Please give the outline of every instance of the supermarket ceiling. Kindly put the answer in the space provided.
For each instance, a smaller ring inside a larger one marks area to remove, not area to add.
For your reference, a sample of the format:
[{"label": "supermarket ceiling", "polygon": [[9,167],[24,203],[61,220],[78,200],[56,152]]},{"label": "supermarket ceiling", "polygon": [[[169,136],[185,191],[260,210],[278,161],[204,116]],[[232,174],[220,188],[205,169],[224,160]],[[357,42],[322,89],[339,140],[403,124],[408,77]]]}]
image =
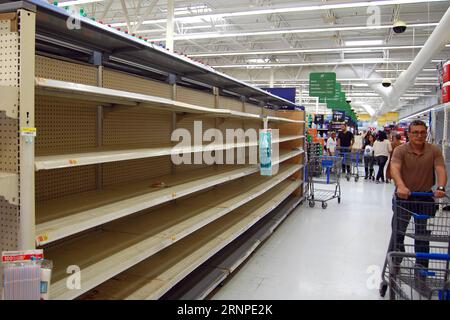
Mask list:
[{"label": "supermarket ceiling", "polygon": [[[310,72],[336,72],[338,79],[358,111],[372,113],[382,107],[383,101],[379,91],[373,88],[373,84],[380,84],[382,78],[390,78],[394,85],[397,78],[414,60],[450,5],[449,0],[419,1],[415,0],[349,1],[247,0],[215,0],[175,1],[174,50],[200,60],[233,77],[261,87],[297,87],[302,96],[308,96],[308,81]],[[167,9],[167,0],[71,0],[58,2],[58,6],[76,5],[96,20],[164,44],[166,35]],[[439,62],[450,58],[450,40],[448,46],[431,58],[414,80],[410,79],[410,86],[403,93],[393,109],[397,110],[433,96],[437,91],[438,79],[436,68]],[[394,33],[392,26],[398,19],[408,24],[405,33]],[[304,99],[301,104],[316,104],[310,99]]]}]

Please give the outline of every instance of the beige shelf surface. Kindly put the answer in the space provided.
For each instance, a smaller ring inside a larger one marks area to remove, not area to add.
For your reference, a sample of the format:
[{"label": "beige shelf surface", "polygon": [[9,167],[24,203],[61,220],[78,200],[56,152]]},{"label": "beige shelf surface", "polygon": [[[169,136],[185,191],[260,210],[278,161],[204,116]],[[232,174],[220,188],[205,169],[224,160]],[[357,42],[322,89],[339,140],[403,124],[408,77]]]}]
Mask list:
[{"label": "beige shelf surface", "polygon": [[158,299],[171,288],[208,259],[247,230],[258,221],[275,208],[295,190],[299,187],[299,181],[292,181],[286,180],[263,195],[220,218],[169,247],[105,282],[87,294],[82,298],[90,299]]},{"label": "beige shelf surface", "polygon": [[[109,105],[116,104],[120,105],[149,107],[169,111],[206,114],[219,117],[234,117],[252,120],[257,120],[262,121],[263,117],[255,114],[225,109],[204,107],[164,98],[118,90],[74,83],[56,80],[41,78],[35,78],[36,94],[41,95],[49,95],[55,97],[61,97],[96,102]],[[303,123],[300,121],[279,117],[270,117],[267,118],[270,121],[292,123]]]},{"label": "beige shelf surface", "polygon": [[[164,206],[155,210],[136,215],[104,225],[101,231],[94,231],[79,238],[72,239],[46,250],[46,256],[54,262],[54,270],[52,292],[52,297],[58,299],[71,299],[77,296],[167,247],[239,207],[244,205],[258,196],[277,186],[302,167],[299,165],[286,164],[281,167],[279,173],[272,177],[263,177],[256,174],[201,194],[182,200],[178,203]],[[65,271],[68,265],[78,265],[82,270],[82,290],[68,290],[65,285],[67,275]]]},{"label": "beige shelf surface", "polygon": [[305,121],[299,120],[294,120],[280,117],[268,116],[267,117],[268,121],[271,122],[278,122],[295,123],[299,123],[297,124],[305,123]]},{"label": "beige shelf surface", "polygon": [[229,110],[223,109],[215,109],[193,105],[169,99],[153,96],[106,88],[80,84],[56,80],[40,78],[35,78],[36,94],[41,95],[46,95],[96,102],[100,103],[148,107],[169,111],[195,113],[205,113],[210,114],[225,115],[229,114]]},{"label": "beige shelf surface", "polygon": [[[249,165],[245,166],[224,166],[217,168],[212,166],[205,168],[177,174],[159,177],[148,181],[144,181],[124,186],[106,188],[102,190],[91,191],[47,201],[37,202],[36,207],[36,239],[37,245],[43,245],[120,218],[210,187],[255,173],[259,171],[259,165]],[[278,160],[274,161],[274,165],[301,154],[304,150],[294,150],[286,151],[282,150]],[[165,183],[165,187],[153,186],[161,182]]]},{"label": "beige shelf surface", "polygon": [[17,174],[10,173],[0,172],[0,196],[4,197],[7,201],[13,204],[17,205],[18,203],[18,185],[19,179]]},{"label": "beige shelf surface", "polygon": [[[163,156],[200,152],[206,152],[216,150],[227,150],[235,148],[258,146],[258,141],[254,142],[228,144],[209,144],[201,146],[177,147],[168,146],[156,148],[141,148],[125,150],[123,149],[119,150],[112,148],[97,148],[89,152],[68,154],[64,154],[40,156],[35,157],[35,171],[65,168],[112,162]],[[272,142],[276,143],[293,140],[301,138],[301,136],[283,136]]]}]

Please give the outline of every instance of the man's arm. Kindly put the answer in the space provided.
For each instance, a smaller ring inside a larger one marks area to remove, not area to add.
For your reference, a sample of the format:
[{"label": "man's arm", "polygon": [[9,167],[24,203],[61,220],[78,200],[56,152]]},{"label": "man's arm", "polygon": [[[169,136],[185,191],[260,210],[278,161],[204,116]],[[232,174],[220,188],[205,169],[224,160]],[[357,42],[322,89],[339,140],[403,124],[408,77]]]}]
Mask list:
[{"label": "man's arm", "polygon": [[[439,165],[435,167],[435,169],[437,177],[437,185],[445,187],[447,184],[447,174],[445,165]],[[435,193],[435,196],[439,198],[445,196],[445,193],[446,192],[437,190]]]},{"label": "man's arm", "polygon": [[402,156],[398,149],[395,149],[392,157],[390,169],[390,172],[393,179],[397,188],[397,194],[400,198],[404,199],[408,198],[411,192],[407,187],[404,182],[401,175]]},{"label": "man's arm", "polygon": [[[445,187],[447,184],[447,173],[444,159],[441,151],[438,147],[435,150],[434,160],[435,158],[434,165],[437,178],[437,186],[441,186]],[[445,192],[443,191],[436,190],[435,195],[436,197],[440,198],[445,196]]]}]

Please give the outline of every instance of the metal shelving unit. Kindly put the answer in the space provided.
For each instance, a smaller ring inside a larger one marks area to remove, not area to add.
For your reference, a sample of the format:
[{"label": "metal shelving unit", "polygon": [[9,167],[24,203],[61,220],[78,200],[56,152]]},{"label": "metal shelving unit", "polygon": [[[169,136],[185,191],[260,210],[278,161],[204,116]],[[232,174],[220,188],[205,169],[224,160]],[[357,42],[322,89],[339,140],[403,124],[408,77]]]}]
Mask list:
[{"label": "metal shelving unit", "polygon": [[[90,297],[104,285],[115,298],[159,298],[174,285],[264,217],[287,198],[302,199],[304,187],[303,180],[305,124],[303,111],[276,111],[279,106],[294,104],[143,41],[84,18],[81,22],[82,32],[65,29],[66,11],[43,2],[30,0],[20,2],[0,1],[0,62],[9,67],[1,74],[0,91],[4,97],[0,109],[0,216],[3,220],[0,238],[1,250],[44,248],[46,258],[54,262],[51,299],[73,299],[81,296]],[[205,152],[255,148],[259,142],[197,144],[175,148],[170,138],[172,130],[180,128],[194,134],[194,123],[202,120],[203,129],[216,129],[223,133],[228,129],[262,129],[264,124],[279,131],[279,137],[272,142],[280,148],[280,154],[273,164],[279,164],[279,171],[271,177],[260,176],[259,165],[185,164],[174,166],[170,156],[184,153],[193,158]],[[79,266],[82,271],[82,289],[68,290],[66,268],[71,265]],[[135,274],[150,265],[152,274]],[[127,279],[119,284],[110,279],[123,276]]]}]

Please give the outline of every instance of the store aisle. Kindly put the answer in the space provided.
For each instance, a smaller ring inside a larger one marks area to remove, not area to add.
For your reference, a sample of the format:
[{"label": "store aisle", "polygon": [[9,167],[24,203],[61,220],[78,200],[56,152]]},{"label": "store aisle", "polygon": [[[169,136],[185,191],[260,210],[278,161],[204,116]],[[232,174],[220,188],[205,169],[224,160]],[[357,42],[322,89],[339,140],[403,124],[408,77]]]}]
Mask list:
[{"label": "store aisle", "polygon": [[214,295],[212,299],[379,299],[378,290],[378,274],[382,267],[390,235],[391,199],[394,188],[393,184],[379,184],[361,181],[357,183],[342,181],[342,202],[338,205],[336,200],[329,202],[328,209],[324,210],[318,205],[311,210],[306,202],[290,215],[276,231],[232,278]]}]

